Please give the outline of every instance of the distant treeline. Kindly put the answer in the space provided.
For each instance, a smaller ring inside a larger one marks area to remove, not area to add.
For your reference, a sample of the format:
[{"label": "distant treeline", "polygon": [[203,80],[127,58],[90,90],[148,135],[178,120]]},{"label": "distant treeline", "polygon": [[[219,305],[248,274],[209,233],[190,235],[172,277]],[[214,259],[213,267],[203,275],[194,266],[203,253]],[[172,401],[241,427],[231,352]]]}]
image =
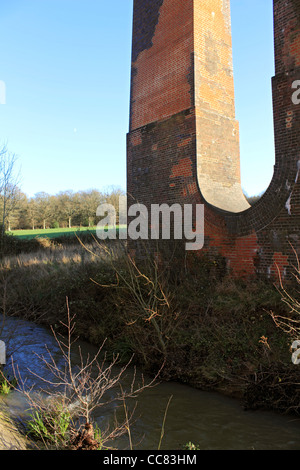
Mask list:
[{"label": "distant treeline", "polygon": [[264,190],[263,192],[257,195],[250,196],[249,197],[246,193],[245,196],[248,202],[251,206],[255,204],[260,199],[264,193]]},{"label": "distant treeline", "polygon": [[114,205],[118,214],[118,208],[119,196],[126,195],[122,189],[116,187],[112,187],[103,192],[96,189],[76,192],[70,191],[64,191],[54,195],[50,195],[44,192],[40,192],[29,198],[19,190],[14,197],[14,203],[10,205],[11,209],[7,214],[6,219],[6,230],[30,229],[47,228],[52,228],[82,226],[91,227],[95,225],[96,221],[96,211],[98,206],[105,202]]},{"label": "distant treeline", "polygon": [[[51,195],[44,192],[40,192],[29,198],[26,194],[20,191],[16,191],[13,197],[6,206],[6,215],[5,220],[6,230],[31,229],[62,228],[80,226],[92,227],[97,223],[96,214],[97,207],[104,202],[111,204],[115,207],[118,219],[118,211],[119,197],[126,194],[121,188],[115,187],[111,187],[103,192],[96,189],[74,192],[70,190],[60,192],[55,195]],[[252,205],[259,200],[262,195],[250,196],[245,195],[250,205]],[[0,200],[0,211],[3,206]]]}]

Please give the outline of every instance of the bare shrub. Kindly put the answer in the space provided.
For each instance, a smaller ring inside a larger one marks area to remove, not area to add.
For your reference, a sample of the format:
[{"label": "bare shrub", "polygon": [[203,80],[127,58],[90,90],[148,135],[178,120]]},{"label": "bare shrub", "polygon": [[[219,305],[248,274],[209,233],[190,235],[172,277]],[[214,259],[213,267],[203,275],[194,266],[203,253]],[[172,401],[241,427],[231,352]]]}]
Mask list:
[{"label": "bare shrub", "polygon": [[129,251],[126,246],[120,241],[115,246],[105,243],[97,242],[98,251],[92,252],[103,260],[104,255],[106,261],[111,267],[115,277],[115,284],[104,284],[94,281],[99,287],[113,289],[120,305],[126,303],[124,310],[124,323],[127,328],[128,337],[132,337],[132,344],[134,348],[143,358],[143,363],[148,364],[150,354],[152,362],[154,354],[163,362],[167,355],[168,343],[172,338],[181,318],[176,309],[175,296],[168,281],[169,267],[163,264],[158,253],[154,253],[145,245],[143,259],[137,259]]},{"label": "bare shrub", "polygon": [[[286,285],[285,287],[280,272],[278,268],[278,272],[279,284],[278,289],[282,296],[282,300],[289,310],[289,315],[285,315],[277,314],[272,311],[271,315],[277,327],[278,327],[286,333],[293,339],[300,339],[300,297],[299,293],[298,289],[292,293],[291,293]],[[300,262],[299,257],[295,249],[292,247],[295,255],[296,263],[293,267],[294,270],[293,275],[297,286],[300,285]],[[298,300],[297,295],[299,295],[299,299]]]},{"label": "bare shrub", "polygon": [[[143,377],[141,377],[141,384],[137,384],[135,368],[133,372],[131,382],[128,388],[124,389],[121,383],[126,371],[128,371],[131,361],[122,366],[118,365],[118,354],[108,361],[104,349],[105,340],[93,358],[84,358],[79,346],[78,351],[80,362],[77,366],[73,362],[74,348],[77,338],[74,339],[75,327],[75,318],[71,317],[67,300],[67,323],[60,322],[62,327],[66,330],[66,335],[52,331],[59,348],[64,363],[64,367],[58,364],[51,352],[47,348],[47,357],[37,355],[47,369],[51,372],[53,380],[39,376],[33,371],[29,371],[45,384],[45,388],[35,391],[33,386],[28,389],[15,367],[15,374],[18,378],[19,384],[19,391],[25,395],[29,403],[31,420],[29,420],[29,429],[32,435],[39,438],[46,447],[78,449],[102,449],[117,438],[127,433],[131,444],[130,427],[134,410],[129,412],[126,403],[127,399],[136,397],[146,388],[154,386],[158,375],[146,385]],[[120,403],[124,409],[125,418],[120,423],[115,417],[113,427],[108,426],[101,430],[95,425],[93,416],[97,409],[106,407],[114,403]]]}]

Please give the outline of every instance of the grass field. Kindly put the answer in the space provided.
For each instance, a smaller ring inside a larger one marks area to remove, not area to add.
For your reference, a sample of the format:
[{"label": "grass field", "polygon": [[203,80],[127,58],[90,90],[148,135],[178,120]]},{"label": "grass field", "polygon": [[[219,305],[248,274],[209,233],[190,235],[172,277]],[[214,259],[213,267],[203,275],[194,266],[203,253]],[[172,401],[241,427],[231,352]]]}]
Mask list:
[{"label": "grass field", "polygon": [[[27,239],[27,240],[35,238],[53,238],[65,236],[73,236],[76,234],[81,234],[90,233],[96,235],[96,227],[74,227],[70,228],[57,228],[53,229],[21,230],[15,230],[8,232],[8,233],[18,237],[22,239]],[[117,226],[117,232],[121,229],[125,229],[127,226]]]}]

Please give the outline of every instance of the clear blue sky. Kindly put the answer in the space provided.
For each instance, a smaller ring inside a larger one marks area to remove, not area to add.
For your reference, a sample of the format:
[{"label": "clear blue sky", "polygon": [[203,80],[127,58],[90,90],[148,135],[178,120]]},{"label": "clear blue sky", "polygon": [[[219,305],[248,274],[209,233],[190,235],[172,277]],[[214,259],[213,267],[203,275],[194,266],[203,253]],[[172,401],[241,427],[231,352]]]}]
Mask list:
[{"label": "clear blue sky", "polygon": [[[53,194],[65,190],[85,190],[93,188],[102,189],[111,185],[126,187],[126,134],[128,130],[132,18],[133,0],[116,0],[108,2],[104,0],[0,0],[0,80],[6,83],[6,105],[0,105],[0,143],[7,143],[10,150],[18,155],[21,168],[21,189],[30,197],[41,190]],[[274,71],[272,0],[231,0],[236,103],[236,116],[240,123],[242,185],[249,195],[259,193],[267,187],[272,177],[274,160],[274,149],[271,92],[271,79]]]}]

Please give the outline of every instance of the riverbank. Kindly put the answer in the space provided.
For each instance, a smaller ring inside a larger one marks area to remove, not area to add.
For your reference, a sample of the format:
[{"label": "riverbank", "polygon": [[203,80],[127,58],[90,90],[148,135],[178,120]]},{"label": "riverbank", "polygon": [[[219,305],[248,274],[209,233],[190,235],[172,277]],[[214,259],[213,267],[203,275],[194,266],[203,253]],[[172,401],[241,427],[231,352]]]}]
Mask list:
[{"label": "riverbank", "polygon": [[176,255],[171,264],[162,260],[159,264],[148,259],[138,266],[121,251],[112,255],[96,245],[89,245],[86,250],[79,242],[75,245],[61,246],[45,246],[36,251],[4,259],[0,271],[0,301],[8,314],[24,318],[60,330],[60,323],[66,320],[67,307],[76,319],[76,335],[93,345],[100,346],[104,341],[108,355],[117,354],[123,363],[133,356],[134,362],[146,372],[153,375],[163,366],[161,378],[166,381],[174,381],[207,391],[217,391],[229,396],[238,397],[247,409],[266,409],[280,412],[297,411],[300,398],[296,385],[299,381],[299,367],[291,363],[290,338],[276,326],[271,316],[272,311],[278,314],[286,314],[287,310],[280,293],[271,281],[257,279],[249,280],[235,280],[227,275],[223,259],[219,256],[199,258],[191,253]]}]

